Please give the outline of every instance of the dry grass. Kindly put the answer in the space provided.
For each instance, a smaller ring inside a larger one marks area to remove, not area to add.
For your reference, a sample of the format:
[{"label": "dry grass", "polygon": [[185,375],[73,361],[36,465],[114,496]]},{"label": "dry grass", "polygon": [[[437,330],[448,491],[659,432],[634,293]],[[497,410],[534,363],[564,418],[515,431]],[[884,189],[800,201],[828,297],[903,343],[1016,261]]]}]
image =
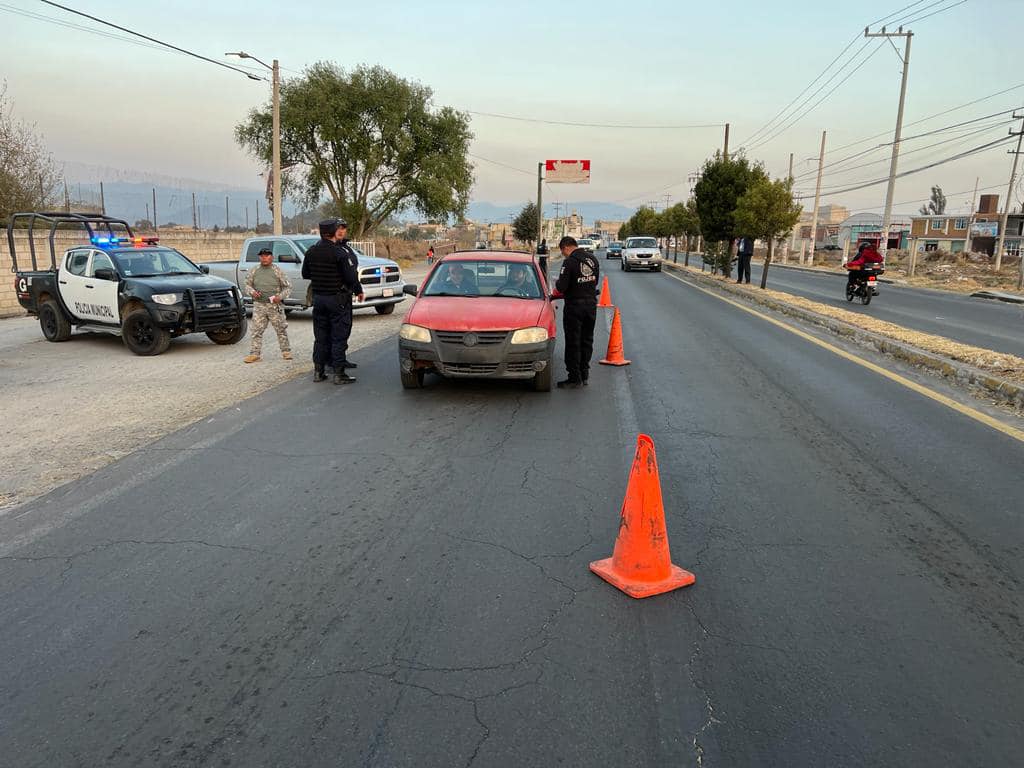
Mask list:
[{"label": "dry grass", "polygon": [[[767,297],[780,302],[829,317],[896,341],[908,344],[922,350],[968,364],[984,371],[1018,383],[1024,383],[1024,358],[968,345],[941,336],[924,333],[780,291],[769,289],[764,290],[750,285],[738,285],[722,276],[713,276],[703,273],[704,277],[717,280],[731,292]],[[701,274],[699,268],[689,267],[690,272]]]}]

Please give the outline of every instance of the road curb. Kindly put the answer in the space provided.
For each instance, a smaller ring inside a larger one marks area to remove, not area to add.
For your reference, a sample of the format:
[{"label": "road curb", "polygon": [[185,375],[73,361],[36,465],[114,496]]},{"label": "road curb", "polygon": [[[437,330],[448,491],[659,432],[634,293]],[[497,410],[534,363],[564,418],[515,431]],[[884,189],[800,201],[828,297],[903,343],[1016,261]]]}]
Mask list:
[{"label": "road curb", "polygon": [[694,273],[678,265],[668,264],[672,268],[722,292],[745,298],[750,301],[823,328],[839,336],[945,378],[963,387],[973,386],[983,390],[986,395],[1020,410],[1024,410],[1024,385],[1014,383],[967,364],[899,342],[879,334],[867,331],[848,323],[765,296],[750,293],[700,273]]},{"label": "road curb", "polygon": [[1017,304],[1024,304],[1024,296],[1015,294],[991,291],[979,291],[969,295],[975,297]]}]

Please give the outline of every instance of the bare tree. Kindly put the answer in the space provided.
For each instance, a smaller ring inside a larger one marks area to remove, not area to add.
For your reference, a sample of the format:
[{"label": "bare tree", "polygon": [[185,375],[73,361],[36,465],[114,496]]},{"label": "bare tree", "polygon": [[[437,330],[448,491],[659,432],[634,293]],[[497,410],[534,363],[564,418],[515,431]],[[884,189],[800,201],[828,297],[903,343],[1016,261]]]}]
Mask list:
[{"label": "bare tree", "polygon": [[16,211],[39,210],[47,208],[54,196],[54,192],[60,180],[60,174],[54,161],[34,126],[14,117],[12,105],[7,95],[7,87],[5,82],[0,88],[0,221]]}]

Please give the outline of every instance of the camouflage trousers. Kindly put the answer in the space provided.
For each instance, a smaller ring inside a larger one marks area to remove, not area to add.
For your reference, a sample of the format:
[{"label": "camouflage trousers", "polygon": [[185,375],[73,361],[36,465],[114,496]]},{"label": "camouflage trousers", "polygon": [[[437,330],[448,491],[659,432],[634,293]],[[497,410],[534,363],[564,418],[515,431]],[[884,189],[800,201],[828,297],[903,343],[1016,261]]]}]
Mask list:
[{"label": "camouflage trousers", "polygon": [[290,351],[290,345],[287,333],[287,323],[283,306],[279,304],[272,304],[268,302],[254,302],[253,307],[252,324],[250,329],[251,347],[251,354],[259,356],[262,351],[262,337],[269,322],[276,332],[281,352]]}]

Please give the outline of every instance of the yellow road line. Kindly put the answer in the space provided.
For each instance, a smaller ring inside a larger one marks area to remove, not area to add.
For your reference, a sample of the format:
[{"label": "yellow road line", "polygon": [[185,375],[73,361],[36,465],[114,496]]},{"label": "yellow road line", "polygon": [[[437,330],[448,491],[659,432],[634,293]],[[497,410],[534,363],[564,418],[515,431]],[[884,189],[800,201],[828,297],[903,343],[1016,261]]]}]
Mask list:
[{"label": "yellow road line", "polygon": [[707,289],[668,271],[667,275],[695,289],[766,321],[832,353],[886,378],[976,421],[1000,432],[1024,444],[1024,430],[1016,428],[942,394],[844,350],[801,330],[718,293]]}]

